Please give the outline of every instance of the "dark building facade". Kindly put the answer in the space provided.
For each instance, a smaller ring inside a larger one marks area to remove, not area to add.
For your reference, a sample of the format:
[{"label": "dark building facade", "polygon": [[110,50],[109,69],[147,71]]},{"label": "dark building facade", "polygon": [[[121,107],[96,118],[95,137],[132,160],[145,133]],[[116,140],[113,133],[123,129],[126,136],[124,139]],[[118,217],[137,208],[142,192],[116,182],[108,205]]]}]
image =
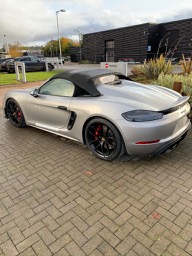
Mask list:
[{"label": "dark building facade", "polygon": [[[167,55],[167,57],[181,58],[183,53],[187,57],[191,57],[192,53],[192,19],[182,20],[158,24],[147,23],[143,24],[104,31],[93,33],[83,35],[83,42],[81,51],[82,53],[82,60],[88,60],[94,63],[98,63],[102,61],[112,62],[116,62],[122,59],[132,58],[136,61],[142,62],[145,59],[149,59],[158,56],[162,53]],[[78,62],[80,58],[79,53],[79,49],[74,46],[71,50],[71,61]]]}]

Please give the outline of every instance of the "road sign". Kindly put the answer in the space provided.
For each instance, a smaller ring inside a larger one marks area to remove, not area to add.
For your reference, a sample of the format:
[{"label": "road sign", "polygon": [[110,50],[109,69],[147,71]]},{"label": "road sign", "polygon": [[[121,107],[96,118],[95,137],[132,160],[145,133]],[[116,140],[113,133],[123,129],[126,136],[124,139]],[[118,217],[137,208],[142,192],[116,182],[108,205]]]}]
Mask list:
[{"label": "road sign", "polygon": [[115,71],[120,72],[126,76],[127,76],[128,72],[128,63],[126,62],[101,62],[100,64],[100,68],[105,69],[107,69]]},{"label": "road sign", "polygon": [[105,65],[105,68],[108,68],[109,66],[107,62]]}]

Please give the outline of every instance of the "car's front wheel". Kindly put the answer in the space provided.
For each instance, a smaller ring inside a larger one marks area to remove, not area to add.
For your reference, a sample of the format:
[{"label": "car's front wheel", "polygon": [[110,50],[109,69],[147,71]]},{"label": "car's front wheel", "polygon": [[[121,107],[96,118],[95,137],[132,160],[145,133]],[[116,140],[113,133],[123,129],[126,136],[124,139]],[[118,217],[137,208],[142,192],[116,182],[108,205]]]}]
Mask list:
[{"label": "car's front wheel", "polygon": [[8,118],[12,123],[15,126],[19,128],[25,127],[26,125],[24,116],[22,111],[18,103],[13,99],[9,99],[6,104],[6,113]]},{"label": "car's front wheel", "polygon": [[121,135],[116,127],[110,122],[104,119],[100,118],[94,118],[88,123],[85,129],[85,137],[86,143],[91,152],[99,158],[107,161],[111,161],[115,159],[124,153],[124,143],[122,139]]}]

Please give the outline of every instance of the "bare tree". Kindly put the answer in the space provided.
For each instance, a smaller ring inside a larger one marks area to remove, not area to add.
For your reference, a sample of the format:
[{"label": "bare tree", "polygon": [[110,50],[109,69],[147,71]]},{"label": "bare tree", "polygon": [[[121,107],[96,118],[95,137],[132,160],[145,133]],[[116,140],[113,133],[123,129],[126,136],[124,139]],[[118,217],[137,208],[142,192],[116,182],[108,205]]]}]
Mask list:
[{"label": "bare tree", "polygon": [[164,44],[167,48],[166,43],[167,41],[167,46],[168,44],[168,38],[170,37],[168,37],[170,33],[171,32],[167,33],[166,33],[160,41],[158,47],[157,54],[156,52],[156,56],[158,59],[160,49],[162,46],[164,42],[165,41],[166,41],[165,44]]},{"label": "bare tree", "polygon": [[178,48],[178,46],[180,42],[185,36],[184,34],[182,37],[176,39],[170,46],[169,48],[169,43],[170,37],[169,39],[170,33],[169,31],[168,33],[166,33],[162,39],[161,39],[159,43],[157,52],[156,57],[158,58],[160,50],[160,49],[163,45],[165,48],[164,54],[163,52],[165,58],[168,58],[170,55],[170,58],[173,58],[175,52]]},{"label": "bare tree", "polygon": [[169,50],[165,53],[165,57],[169,57],[169,54],[172,59],[175,52],[178,48],[178,46],[180,42],[185,36],[184,34],[183,36],[177,39],[173,42],[169,48]]}]

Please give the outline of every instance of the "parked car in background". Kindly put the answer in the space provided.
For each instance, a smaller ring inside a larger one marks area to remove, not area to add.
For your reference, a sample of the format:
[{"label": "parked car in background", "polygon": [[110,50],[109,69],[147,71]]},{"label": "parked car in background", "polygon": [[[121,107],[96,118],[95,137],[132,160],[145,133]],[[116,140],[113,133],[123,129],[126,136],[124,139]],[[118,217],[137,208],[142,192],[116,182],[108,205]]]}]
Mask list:
[{"label": "parked car in background", "polygon": [[5,60],[1,63],[0,64],[0,71],[3,72],[7,72],[8,70],[7,69],[7,65],[10,61],[14,61],[14,58],[6,58],[8,59],[3,59]]},{"label": "parked car in background", "polygon": [[13,59],[11,58],[0,58],[0,64],[4,62],[6,60]]},{"label": "parked car in background", "polygon": [[177,64],[179,62],[177,58],[165,58],[166,61],[171,61],[171,64]]},{"label": "parked car in background", "polygon": [[71,59],[71,57],[69,56],[65,56],[64,59],[66,61],[70,61]]},{"label": "parked car in background", "polygon": [[60,63],[64,64],[65,62],[65,60],[63,56],[62,59],[58,58],[59,64],[62,64]]},{"label": "parked car in background", "polygon": [[122,58],[118,61],[121,62],[126,62],[130,64],[138,64],[141,62],[137,62],[132,58]]},{"label": "parked car in background", "polygon": [[6,58],[0,58],[0,64],[6,60]]},{"label": "parked car in background", "polygon": [[[33,71],[45,71],[46,69],[45,61],[43,61],[36,57],[32,56],[24,56],[26,57],[22,57],[14,59],[14,60],[7,63],[7,71],[10,73],[14,73],[15,71],[15,61],[24,62],[25,64],[25,68],[26,72]],[[53,68],[54,70],[54,65],[52,63],[48,63],[48,69],[50,72]]]},{"label": "parked car in background", "polygon": [[[47,59],[49,63],[49,59],[49,58],[52,59],[58,58],[58,62],[60,65],[61,63],[61,61],[63,65],[65,62],[65,60],[63,56],[62,58],[62,62],[61,59],[57,57],[44,57],[40,59],[43,61],[45,61]],[[52,65],[58,64],[56,62],[50,61],[50,63],[54,64]]]}]

